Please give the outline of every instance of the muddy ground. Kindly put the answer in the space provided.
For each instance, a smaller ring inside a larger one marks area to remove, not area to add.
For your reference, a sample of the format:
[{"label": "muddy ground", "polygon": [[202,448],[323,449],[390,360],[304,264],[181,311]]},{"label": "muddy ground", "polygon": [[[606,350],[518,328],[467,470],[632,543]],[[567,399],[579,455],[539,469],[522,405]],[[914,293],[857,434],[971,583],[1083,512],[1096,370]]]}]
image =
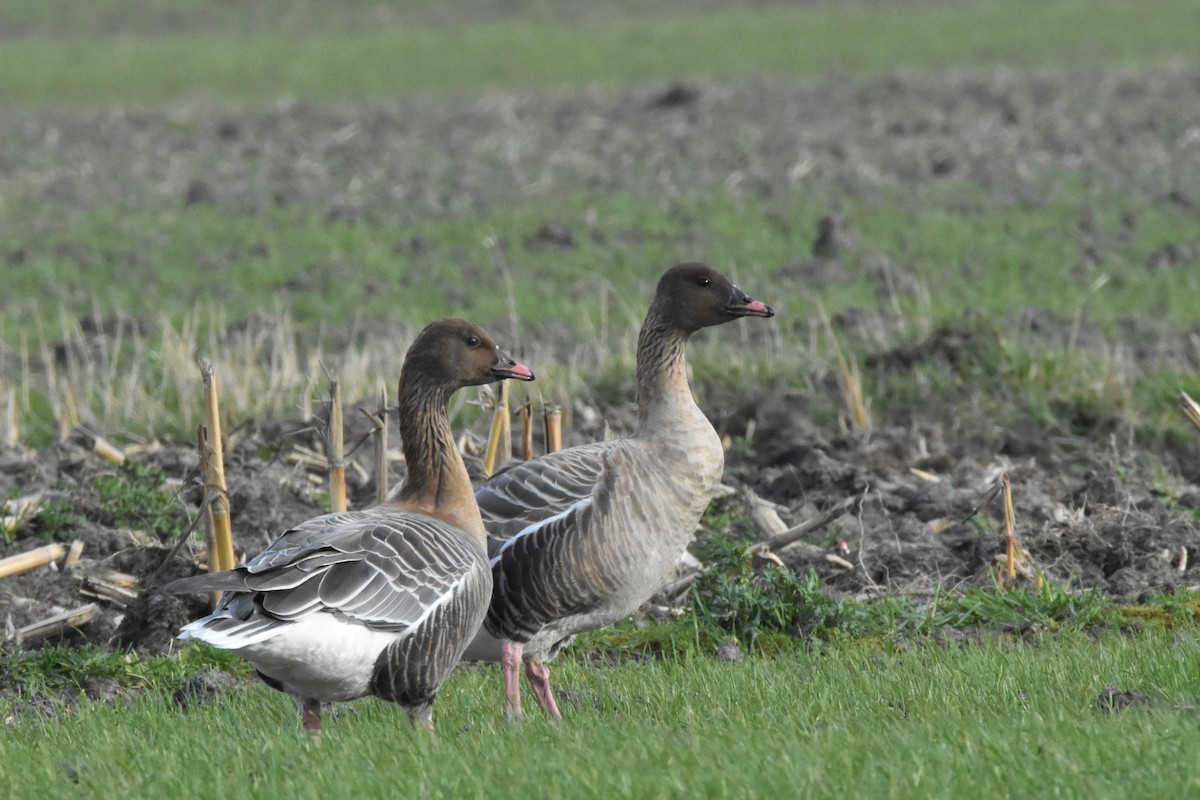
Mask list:
[{"label": "muddy ground", "polygon": [[[1200,434],[1191,452],[1148,454],[1111,434],[1092,436],[1056,430],[1020,434],[968,416],[946,425],[949,413],[880,426],[866,434],[811,423],[801,400],[782,392],[733,399],[724,391],[701,392],[719,430],[730,438],[726,483],[734,491],[718,502],[719,509],[746,512],[745,489],[774,504],[785,524],[797,525],[851,499],[853,509],[836,523],[777,553],[792,569],[816,568],[833,593],[861,597],[896,591],[924,596],[938,588],[954,590],[991,583],[990,572],[1002,552],[1000,500],[985,501],[1005,470],[1011,475],[1019,539],[1045,577],[1081,590],[1095,588],[1125,601],[1200,583],[1200,560],[1196,553],[1200,495]],[[175,552],[144,529],[106,525],[106,511],[95,490],[97,477],[119,471],[92,451],[90,438],[80,436],[37,453],[9,449],[0,455],[2,480],[66,500],[84,519],[58,536],[86,544],[81,565],[68,573],[50,566],[1,580],[7,634],[60,611],[96,601],[97,617],[62,640],[133,648],[142,653],[169,652],[178,626],[204,612],[205,599],[168,597],[152,591],[168,580],[194,572],[205,553],[193,544]],[[253,555],[290,524],[323,512],[324,476],[287,458],[296,446],[319,451],[323,444],[311,424],[299,420],[236,433],[226,469],[238,555]],[[190,447],[164,447],[136,457],[183,481],[176,512],[180,523],[198,514],[202,493],[195,471],[198,459]],[[129,603],[81,595],[81,587],[107,569],[134,575],[143,596]],[[375,488],[365,456],[362,470],[349,472],[351,508],[371,504]],[[36,518],[11,544],[0,545],[0,557],[46,545]],[[593,440],[603,433],[599,426],[569,430],[566,444]],[[624,407],[607,416],[619,433],[632,414]],[[853,568],[824,558],[840,554]],[[402,476],[402,465],[393,465],[392,483]]]},{"label": "muddy ground", "polygon": [[[707,189],[779,193],[814,188],[869,192],[874,185],[917,186],[953,177],[978,183],[984,201],[1017,202],[1037,196],[1047,170],[1067,170],[1159,203],[1192,209],[1200,200],[1200,70],[1175,68],[1146,72],[1058,77],[999,70],[982,74],[722,86],[684,84],[617,96],[606,94],[321,105],[283,104],[259,111],[219,111],[196,102],[169,110],[17,111],[0,120],[0,179],[10,179],[21,202],[52,201],[70,210],[119,196],[127,204],[220,205],[252,211],[273,205],[312,204],[337,217],[403,220],[407,214],[487,213],[512,192],[633,190],[670,193]],[[795,525],[853,497],[853,513],[779,556],[795,568],[818,568],[832,591],[852,595],[958,589],[981,582],[999,552],[1000,504],[993,500],[967,521],[1005,471],[1010,472],[1020,541],[1049,579],[1128,600],[1199,583],[1200,439],[1147,447],[1111,416],[1081,411],[1062,425],[1010,424],[985,411],[969,389],[919,404],[890,403],[869,432],[852,431],[831,415],[811,413],[839,391],[832,378],[811,393],[698,387],[701,403],[730,443],[726,482],[778,504],[784,522]],[[104,568],[135,575],[143,597],[130,603],[100,598],[96,619],[62,638],[154,653],[169,651],[176,626],[202,612],[203,601],[159,596],[154,586],[195,569],[191,547],[176,553],[137,527],[112,525],[95,489],[97,478],[117,469],[93,453],[91,439],[81,434],[44,451],[0,450],[0,496],[42,494],[63,499],[83,518],[56,536],[85,543],[83,565],[68,573],[50,566],[0,580],[0,614],[8,637],[21,627],[88,601],[79,594],[83,578]],[[226,471],[238,552],[252,555],[290,525],[322,511],[319,481],[287,457],[297,445],[319,449],[310,420],[278,420],[249,424],[232,434]],[[1048,318],[1031,305],[1004,323],[1025,338],[1128,353],[1135,363],[1180,371],[1200,370],[1200,331],[1174,331],[1148,316],[1125,319],[1113,334]],[[990,346],[987,329],[967,322],[934,330],[916,344],[882,345],[871,339],[879,317],[848,314],[834,321],[846,338],[864,350],[867,374],[901,373],[925,367],[954,373]],[[790,264],[778,266],[803,275],[815,292],[839,280],[837,253],[854,231],[831,210],[835,222]],[[182,485],[175,514],[181,521],[199,512],[195,452],[182,443],[137,455]],[[597,439],[606,420],[617,434],[629,428],[630,407],[615,403],[575,414],[567,444]],[[1197,243],[1182,241],[1146,257],[1145,269],[1195,268]],[[3,557],[47,544],[36,519],[0,545]],[[351,470],[351,506],[371,502],[373,482]],[[550,219],[543,235],[557,247],[571,244]],[[1080,251],[1107,247],[1082,227]],[[0,256],[19,268],[29,253],[18,247]],[[845,541],[850,569],[827,560]]]}]

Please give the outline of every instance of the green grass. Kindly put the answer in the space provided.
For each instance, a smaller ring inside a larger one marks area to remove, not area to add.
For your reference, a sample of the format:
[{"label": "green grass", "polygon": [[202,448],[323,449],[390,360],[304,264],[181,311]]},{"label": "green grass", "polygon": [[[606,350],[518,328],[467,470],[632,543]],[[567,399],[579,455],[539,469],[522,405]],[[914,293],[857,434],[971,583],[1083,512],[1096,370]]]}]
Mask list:
[{"label": "green grass", "polygon": [[[780,276],[780,268],[805,257],[824,204],[805,195],[771,198],[698,193],[670,200],[625,191],[602,197],[576,194],[454,217],[351,225],[309,213],[272,210],[256,213],[212,207],[87,210],[60,220],[16,214],[22,224],[0,234],[0,250],[25,247],[24,269],[13,270],[5,284],[11,312],[0,319],[0,338],[14,342],[19,329],[29,330],[35,308],[56,336],[55,302],[72,316],[137,310],[152,291],[157,313],[178,322],[196,311],[198,296],[221,306],[221,323],[238,323],[270,305],[285,305],[299,324],[344,323],[359,319],[401,318],[418,325],[453,312],[494,324],[508,320],[510,310],[533,331],[546,319],[565,321],[574,334],[596,334],[599,318],[578,312],[580,298],[595,295],[598,274],[603,275],[611,304],[608,320],[617,330],[638,322],[658,269],[692,252],[733,273],[747,290],[787,311],[785,326],[814,313],[817,294],[802,276]],[[861,252],[848,254],[843,277],[821,288],[820,301],[832,313],[848,307],[875,309],[891,302],[877,290],[880,252],[918,281],[926,291],[897,298],[901,312],[936,324],[961,318],[966,307],[984,318],[995,318],[1037,300],[1040,307],[1065,320],[1084,308],[1090,321],[1108,323],[1135,312],[1148,313],[1183,329],[1200,323],[1200,271],[1181,268],[1150,271],[1141,266],[1152,252],[1168,242],[1200,239],[1200,219],[1184,208],[1152,206],[1079,188],[1039,203],[1000,205],[979,213],[956,213],[954,203],[971,188],[960,184],[912,196],[892,191],[841,203],[860,234]],[[1085,242],[1071,232],[1097,203],[1112,217],[1096,222],[1095,238],[1112,240],[1099,267],[1082,265]],[[557,219],[575,231],[575,246],[568,251],[539,244],[532,236],[546,219]],[[426,243],[420,253],[399,258],[395,250],[416,238]],[[1138,216],[1138,225],[1127,232],[1120,220],[1122,209]],[[505,268],[514,275],[513,297],[501,290]],[[107,264],[122,270],[122,281],[112,282]],[[482,282],[491,290],[467,292],[465,286]]]},{"label": "green grass", "polygon": [[[535,711],[523,727],[501,722],[498,670],[464,667],[448,681],[436,711],[440,742],[410,729],[400,709],[367,699],[327,714],[324,745],[316,750],[305,745],[291,700],[256,683],[243,662],[205,645],[186,646],[178,656],[145,658],[95,647],[53,647],[0,660],[11,693],[0,700],[9,735],[0,739],[0,760],[28,766],[6,775],[6,796],[22,798],[73,791],[134,797],[171,796],[375,796],[396,790],[431,797],[515,797],[535,793],[589,797],[760,796],[795,793],[805,796],[952,797],[980,793],[1039,797],[1039,787],[1054,786],[1061,796],[1185,796],[1198,786],[1182,755],[1200,741],[1192,711],[1200,679],[1197,596],[1189,592],[1153,597],[1143,606],[1119,607],[1097,595],[1074,595],[1051,585],[1043,590],[976,590],[919,604],[904,598],[835,601],[814,590],[802,602],[821,623],[795,639],[777,630],[760,632],[750,656],[742,664],[722,664],[709,656],[722,635],[699,602],[696,617],[646,628],[627,623],[586,635],[555,663],[555,680],[567,721],[552,728]],[[189,676],[215,668],[249,679],[246,689],[222,690],[216,702],[180,709],[173,698]],[[1108,714],[1095,701],[1104,688],[1139,694],[1148,707]],[[115,703],[62,700],[101,684],[122,687]],[[23,705],[47,694],[57,697],[57,716],[47,719]],[[962,646],[935,645],[932,633],[968,632]],[[1031,635],[1029,622],[1046,626]]]},{"label": "green grass", "polygon": [[[1183,797],[1200,790],[1189,756],[1200,742],[1194,717],[1168,709],[1170,704],[1195,704],[1200,675],[1195,631],[1180,635],[1107,636],[1097,642],[1079,635],[1048,639],[1036,647],[880,648],[867,644],[843,645],[729,666],[708,659],[595,667],[567,657],[555,671],[567,721],[557,729],[534,717],[522,727],[500,722],[500,677],[493,671],[459,671],[446,686],[436,712],[441,738],[436,744],[409,728],[400,710],[369,700],[329,721],[321,749],[306,748],[290,699],[261,687],[225,695],[220,702],[183,713],[154,692],[126,706],[85,705],[54,722],[23,713],[0,741],[0,758],[23,768],[5,771],[7,797],[72,796],[298,797],[411,795],[425,797],[764,797],[963,797],[968,796]],[[1159,702],[1159,710],[1102,714],[1094,704],[1099,691],[1106,687],[1142,692]]]},{"label": "green grass", "polygon": [[[701,336],[692,353],[699,382],[776,384],[804,390],[825,422],[839,412],[820,389],[832,370],[830,344],[812,333],[813,319],[847,310],[889,319],[881,340],[845,342],[851,355],[916,341],[943,324],[991,327],[984,357],[947,371],[938,361],[907,371],[863,371],[875,411],[974,390],[1013,421],[1042,425],[1179,431],[1169,398],[1197,380],[1183,361],[1121,360],[1119,349],[1027,342],[1006,328],[1031,305],[1068,324],[1078,319],[1112,337],[1125,316],[1138,315],[1180,332],[1200,324],[1200,273],[1192,262],[1151,271],[1146,259],[1164,245],[1200,241],[1195,209],[1164,200],[1171,178],[1156,168],[1072,168],[1061,153],[1038,166],[1061,118],[1073,128],[1093,110],[1063,86],[1061,117],[1045,114],[1035,85],[982,72],[983,95],[1012,102],[1028,178],[1005,166],[967,170],[980,180],[928,176],[927,152],[902,135],[885,140],[893,161],[856,170],[854,152],[829,160],[837,134],[816,124],[811,138],[779,139],[789,115],[747,121],[746,138],[696,126],[695,161],[671,148],[672,114],[583,103],[586,113],[638,121],[657,139],[607,150],[605,139],[545,133],[580,108],[529,95],[529,137],[487,105],[527,90],[556,92],[596,84],[619,91],[683,77],[747,78],[825,76],[850,103],[878,109],[881,122],[908,124],[888,81],[846,79],[888,73],[1004,66],[1052,70],[1143,69],[1180,57],[1189,64],[1200,12],[1196,2],[956,2],[758,3],[733,10],[714,0],[696,7],[629,0],[603,10],[578,2],[483,2],[460,7],[266,2],[252,7],[157,0],[106,0],[83,8],[16,0],[0,12],[0,102],[15,108],[9,159],[19,167],[1,193],[0,260],[7,261],[0,329],[1,391],[15,386],[25,440],[40,445],[57,437],[65,391],[42,373],[63,337],[83,340],[81,318],[136,317],[146,334],[125,337],[95,362],[59,360],[57,379],[76,393],[84,421],[121,440],[146,434],[192,437],[196,355],[238,354],[219,366],[233,417],[290,413],[311,396],[324,364],[342,372],[348,395],[364,396],[395,380],[396,353],[416,326],[452,313],[477,319],[509,347],[545,362],[537,388],[560,402],[582,395],[605,402],[628,396],[633,334],[658,271],[681,258],[702,258],[730,272],[746,290],[775,304],[779,318]],[[860,240],[832,278],[815,283],[804,270],[817,220],[833,210],[852,224]],[[386,126],[404,128],[400,137],[371,132],[372,106],[338,102],[366,95],[391,98],[416,92]],[[925,85],[910,80],[898,88],[931,138],[955,105],[928,105]],[[1185,141],[1190,124],[1185,108],[1140,112]],[[535,233],[546,220],[567,225],[575,240],[571,249],[537,243]],[[467,123],[476,117],[497,128],[494,144],[468,148],[442,139],[490,139]],[[351,151],[285,138],[358,136]],[[281,321],[269,330],[225,335],[265,312]],[[117,104],[121,142],[113,142],[98,104]],[[312,100],[309,113],[269,110],[280,96]],[[995,100],[967,103],[981,124],[996,125]],[[183,198],[192,181],[204,181],[212,197],[189,207]],[[816,167],[794,180],[777,179],[812,151]],[[344,347],[345,331],[358,324],[364,348]],[[722,130],[746,117],[717,101],[712,112],[731,115]],[[1107,161],[1138,163],[1131,144]],[[303,165],[310,156],[321,164],[310,184]],[[971,81],[944,91],[980,92]],[[140,120],[139,106],[166,104]],[[193,91],[210,100],[175,102]],[[232,139],[217,133],[228,115]]]},{"label": "green grass", "polygon": [[193,647],[183,649],[178,656],[143,658],[134,653],[108,649],[93,645],[48,645],[39,650],[10,652],[0,656],[0,664],[16,698],[26,701],[39,695],[77,694],[96,678],[115,680],[124,690],[148,690],[168,694],[183,686],[187,677],[207,670],[218,670],[244,676],[251,674],[247,664],[239,658],[211,647]]},{"label": "green grass", "polygon": [[670,76],[732,80],[761,75],[798,76],[842,72],[865,76],[899,69],[926,70],[1005,63],[1025,67],[1084,68],[1194,57],[1194,31],[1200,28],[1200,5],[1180,0],[1133,4],[1117,0],[1027,0],[1017,3],[819,4],[803,7],[648,14],[636,9],[627,15],[592,18],[582,11],[566,22],[552,14],[462,20],[451,25],[409,24],[403,14],[379,17],[356,11],[348,24],[339,24],[344,12],[313,6],[280,30],[268,14],[252,15],[243,27],[232,13],[211,25],[191,7],[149,33],[121,21],[140,6],[109,4],[108,12],[84,17],[100,30],[73,31],[72,26],[48,22],[49,13],[18,7],[12,29],[28,33],[6,41],[0,51],[0,103],[46,104],[156,102],[195,92],[246,101],[291,97],[394,96],[416,91],[473,91],[489,88],[562,89],[654,83]]}]

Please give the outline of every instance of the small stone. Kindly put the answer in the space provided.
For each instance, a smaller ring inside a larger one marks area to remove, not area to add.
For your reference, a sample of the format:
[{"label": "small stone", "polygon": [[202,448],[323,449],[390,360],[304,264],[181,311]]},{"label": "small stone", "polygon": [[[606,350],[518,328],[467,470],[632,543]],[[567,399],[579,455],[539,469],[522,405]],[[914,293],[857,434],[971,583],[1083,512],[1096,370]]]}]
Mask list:
[{"label": "small stone", "polygon": [[744,655],[736,640],[729,639],[718,645],[716,655],[718,660],[724,663],[739,664],[744,661]]}]

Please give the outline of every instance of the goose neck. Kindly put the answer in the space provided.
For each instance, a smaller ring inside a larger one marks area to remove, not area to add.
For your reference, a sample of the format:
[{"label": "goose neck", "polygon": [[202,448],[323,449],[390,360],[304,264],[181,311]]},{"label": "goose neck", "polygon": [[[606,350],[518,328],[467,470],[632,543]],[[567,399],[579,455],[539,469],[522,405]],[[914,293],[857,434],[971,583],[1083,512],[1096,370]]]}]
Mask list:
[{"label": "goose neck", "polygon": [[652,310],[641,327],[637,355],[637,398],[640,428],[644,428],[663,413],[678,413],[695,407],[688,382],[686,352],[687,332],[668,323]]},{"label": "goose neck", "polygon": [[482,544],[486,542],[486,535],[465,464],[454,440],[448,413],[449,392],[442,388],[421,383],[405,386],[402,382],[398,405],[399,425],[407,471],[404,483],[396,498],[401,505],[443,518],[476,536]]}]

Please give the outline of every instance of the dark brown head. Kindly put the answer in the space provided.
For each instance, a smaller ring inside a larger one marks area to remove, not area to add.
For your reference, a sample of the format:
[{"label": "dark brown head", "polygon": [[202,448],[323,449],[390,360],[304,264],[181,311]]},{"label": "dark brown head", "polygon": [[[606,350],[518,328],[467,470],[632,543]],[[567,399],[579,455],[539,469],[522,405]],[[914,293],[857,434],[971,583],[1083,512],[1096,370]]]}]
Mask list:
[{"label": "dark brown head", "polygon": [[432,323],[421,331],[407,352],[401,373],[400,384],[402,389],[410,380],[417,379],[426,384],[432,383],[450,392],[466,386],[486,384],[508,378],[530,381],[535,377],[528,367],[515,361],[498,347],[488,334],[475,324],[464,320],[451,318]]},{"label": "dark brown head", "polygon": [[744,316],[772,317],[774,313],[770,306],[750,298],[719,271],[707,265],[698,263],[683,263],[670,268],[660,279],[651,308],[663,321],[689,333],[703,328],[722,324]]}]

